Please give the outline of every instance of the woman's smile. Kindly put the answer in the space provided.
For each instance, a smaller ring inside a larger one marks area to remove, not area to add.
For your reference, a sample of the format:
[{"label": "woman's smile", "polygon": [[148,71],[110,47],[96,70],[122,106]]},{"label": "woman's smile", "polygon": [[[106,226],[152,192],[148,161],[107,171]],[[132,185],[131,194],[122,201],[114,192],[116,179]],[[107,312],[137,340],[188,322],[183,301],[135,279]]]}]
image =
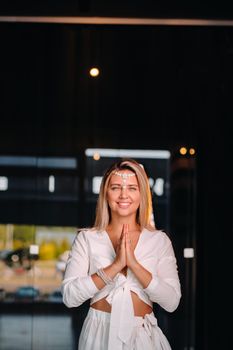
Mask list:
[{"label": "woman's smile", "polygon": [[117,203],[120,208],[125,209],[129,208],[129,207],[131,204],[131,202],[117,202]]}]

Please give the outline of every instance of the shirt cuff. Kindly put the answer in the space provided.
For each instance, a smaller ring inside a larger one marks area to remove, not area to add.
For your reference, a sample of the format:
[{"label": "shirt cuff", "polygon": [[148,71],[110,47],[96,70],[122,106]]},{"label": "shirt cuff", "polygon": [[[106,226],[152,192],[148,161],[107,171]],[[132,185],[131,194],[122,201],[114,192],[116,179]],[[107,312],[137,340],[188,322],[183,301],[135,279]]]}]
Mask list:
[{"label": "shirt cuff", "polygon": [[87,297],[88,295],[91,299],[98,291],[99,293],[99,290],[95,284],[91,276],[87,276],[87,277],[82,279],[82,283],[85,291],[86,291]]},{"label": "shirt cuff", "polygon": [[151,295],[155,290],[159,283],[158,279],[155,279],[153,276],[149,284],[145,289],[144,287],[144,292],[145,292],[149,295]]}]

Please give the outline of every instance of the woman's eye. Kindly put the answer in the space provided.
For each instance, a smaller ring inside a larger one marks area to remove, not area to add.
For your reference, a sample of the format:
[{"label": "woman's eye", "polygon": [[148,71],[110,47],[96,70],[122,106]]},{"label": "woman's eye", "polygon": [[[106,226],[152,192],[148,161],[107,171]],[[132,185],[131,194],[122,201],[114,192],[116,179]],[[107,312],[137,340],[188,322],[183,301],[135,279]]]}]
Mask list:
[{"label": "woman's eye", "polygon": [[138,189],[135,187],[130,187],[129,189],[133,191],[136,191]]},{"label": "woman's eye", "polygon": [[[120,186],[112,186],[109,188],[113,191],[121,190],[123,188]],[[134,192],[132,191],[137,191],[137,187],[133,186],[134,187],[129,186],[131,187],[127,187],[128,190]]]}]

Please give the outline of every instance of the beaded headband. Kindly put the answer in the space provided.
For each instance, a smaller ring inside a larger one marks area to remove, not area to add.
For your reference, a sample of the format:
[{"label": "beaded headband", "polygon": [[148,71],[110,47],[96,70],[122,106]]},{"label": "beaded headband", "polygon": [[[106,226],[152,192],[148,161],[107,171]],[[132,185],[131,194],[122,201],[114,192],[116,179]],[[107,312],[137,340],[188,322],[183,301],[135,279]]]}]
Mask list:
[{"label": "beaded headband", "polygon": [[130,177],[135,176],[135,173],[121,173],[117,171],[116,171],[114,172],[113,173],[113,174],[121,177],[123,182],[122,187],[126,187],[126,180]]}]

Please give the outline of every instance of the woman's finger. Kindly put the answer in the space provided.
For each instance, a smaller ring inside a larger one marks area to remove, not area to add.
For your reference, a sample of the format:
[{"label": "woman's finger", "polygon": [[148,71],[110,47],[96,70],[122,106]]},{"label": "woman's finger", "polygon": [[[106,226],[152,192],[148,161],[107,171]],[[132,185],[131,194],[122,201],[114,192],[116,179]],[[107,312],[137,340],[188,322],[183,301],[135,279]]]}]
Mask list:
[{"label": "woman's finger", "polygon": [[129,224],[123,224],[122,233],[124,236],[128,233],[129,228]]},{"label": "woman's finger", "polygon": [[129,233],[127,231],[126,236],[126,242],[129,246],[131,243],[131,241]]}]

